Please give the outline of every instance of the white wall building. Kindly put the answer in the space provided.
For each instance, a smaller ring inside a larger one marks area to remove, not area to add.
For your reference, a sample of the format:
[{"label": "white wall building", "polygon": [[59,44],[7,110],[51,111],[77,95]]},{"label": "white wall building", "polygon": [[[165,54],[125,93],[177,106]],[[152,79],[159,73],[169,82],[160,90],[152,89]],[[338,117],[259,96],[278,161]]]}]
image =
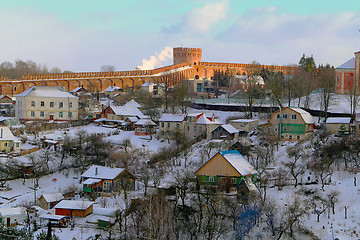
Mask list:
[{"label": "white wall building", "polygon": [[78,120],[78,106],[79,98],[73,95],[59,87],[38,86],[34,86],[16,96],[15,116],[24,121],[35,120],[40,120],[49,121],[47,120],[61,121]]}]

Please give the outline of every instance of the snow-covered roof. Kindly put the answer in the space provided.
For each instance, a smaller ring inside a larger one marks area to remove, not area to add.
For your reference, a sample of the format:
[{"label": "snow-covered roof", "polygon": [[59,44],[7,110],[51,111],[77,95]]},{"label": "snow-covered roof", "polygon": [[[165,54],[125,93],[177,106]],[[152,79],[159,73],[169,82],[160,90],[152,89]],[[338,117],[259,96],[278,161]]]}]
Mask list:
[{"label": "snow-covered roof", "polygon": [[143,107],[139,104],[139,103],[132,99],[133,100],[131,100],[122,106],[130,107],[141,108]]},{"label": "snow-covered roof", "polygon": [[196,123],[197,124],[207,125],[212,124],[220,124],[218,125],[222,124],[216,119],[213,121],[209,120],[204,114],[200,116]]},{"label": "snow-covered roof", "polygon": [[57,215],[47,214],[43,214],[39,216],[39,218],[44,219],[56,220],[60,220],[64,218],[68,218],[67,216]]},{"label": "snow-covered roof", "polygon": [[56,202],[61,200],[65,198],[64,197],[61,193],[51,193],[49,194],[44,194],[42,195],[47,202]]},{"label": "snow-covered roof", "polygon": [[146,82],[140,86],[143,87],[147,87],[153,85],[151,84],[155,84],[152,82]]},{"label": "snow-covered roof", "polygon": [[11,130],[6,126],[0,126],[0,141],[3,140],[8,140],[16,142],[19,142],[20,140],[12,134]]},{"label": "snow-covered roof", "polygon": [[139,119],[136,117],[129,117],[127,118],[130,122],[134,122],[134,123],[138,121]]},{"label": "snow-covered roof", "polygon": [[225,124],[220,126],[223,127],[228,133],[233,134],[238,132],[240,131],[231,125],[229,124]]},{"label": "snow-covered roof", "polygon": [[300,108],[296,107],[288,107],[291,109],[296,112],[300,114],[303,119],[305,123],[310,124],[314,124],[315,122],[312,116],[311,115],[311,114],[304,110]]},{"label": "snow-covered roof", "polygon": [[116,86],[110,86],[103,91],[105,92],[110,92],[118,90],[122,90],[120,87]]},{"label": "snow-covered roof", "polygon": [[86,89],[82,87],[78,87],[76,88],[70,92],[73,92],[74,93],[79,91],[82,90],[86,91]]},{"label": "snow-covered roof", "polygon": [[326,122],[326,124],[349,124],[351,120],[351,118],[343,117],[345,118],[341,118],[331,117],[333,118],[328,118]]},{"label": "snow-covered roof", "polygon": [[135,124],[135,125],[146,126],[156,126],[156,125],[152,120],[148,119],[142,119],[138,120]]},{"label": "snow-covered roof", "polygon": [[83,184],[87,184],[91,185],[95,183],[97,183],[101,181],[101,179],[98,179],[90,178],[82,182]]},{"label": "snow-covered roof", "polygon": [[354,57],[350,59],[344,63],[337,67],[337,69],[355,69],[355,57]]},{"label": "snow-covered roof", "polygon": [[228,151],[220,151],[220,153],[234,168],[237,172],[243,176],[257,174],[257,172],[253,166],[245,159],[243,155],[242,155],[236,150],[230,150]]},{"label": "snow-covered roof", "polygon": [[63,200],[53,207],[56,209],[64,209],[81,210],[85,210],[92,206],[93,204],[94,203],[89,201],[73,200]]},{"label": "snow-covered roof", "polygon": [[0,216],[4,217],[6,216],[23,215],[27,212],[26,211],[24,207],[16,207],[14,208],[0,208]]},{"label": "snow-covered roof", "polygon": [[86,178],[102,179],[106,179],[110,180],[115,178],[126,169],[122,168],[113,168],[96,165],[92,165],[87,171],[80,176]]},{"label": "snow-covered roof", "polygon": [[259,120],[256,119],[233,119],[235,120],[230,120],[230,122],[237,122],[244,123],[255,122]]},{"label": "snow-covered roof", "polygon": [[164,113],[160,119],[159,118],[159,122],[183,122],[185,119],[187,115],[185,114],[174,114]]},{"label": "snow-covered roof", "polygon": [[45,97],[64,98],[79,98],[75,96],[66,91],[59,87],[43,86],[33,86],[27,90],[15,96],[18,97]]},{"label": "snow-covered roof", "polygon": [[129,105],[125,105],[123,106],[110,106],[116,115],[121,116],[137,116],[139,118],[146,118],[144,114],[136,107],[134,107]]}]

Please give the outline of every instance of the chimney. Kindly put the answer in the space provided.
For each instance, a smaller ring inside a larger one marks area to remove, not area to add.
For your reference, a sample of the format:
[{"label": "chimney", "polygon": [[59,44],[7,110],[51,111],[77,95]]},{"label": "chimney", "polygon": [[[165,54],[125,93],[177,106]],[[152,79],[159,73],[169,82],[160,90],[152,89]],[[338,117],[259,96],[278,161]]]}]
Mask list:
[{"label": "chimney", "polygon": [[95,175],[98,175],[98,168],[96,166],[95,171]]}]

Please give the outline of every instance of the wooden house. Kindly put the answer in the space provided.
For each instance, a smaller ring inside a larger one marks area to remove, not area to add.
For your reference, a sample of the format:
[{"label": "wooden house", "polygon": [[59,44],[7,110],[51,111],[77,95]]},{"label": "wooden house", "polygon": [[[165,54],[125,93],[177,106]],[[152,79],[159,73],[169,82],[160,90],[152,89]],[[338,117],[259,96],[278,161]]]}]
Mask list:
[{"label": "wooden house", "polygon": [[341,118],[331,117],[333,118],[328,118],[326,121],[326,132],[331,134],[344,135],[349,135],[350,131],[351,118]]},{"label": "wooden house", "polygon": [[134,125],[135,129],[134,134],[137,135],[141,135],[139,136],[146,135],[152,135],[156,133],[156,124],[150,119],[139,119]]},{"label": "wooden house", "polygon": [[39,198],[39,202],[40,206],[41,207],[46,210],[52,209],[54,206],[62,200],[64,199],[64,196],[60,193],[52,193],[50,194],[44,194]]},{"label": "wooden house", "polygon": [[0,225],[1,223],[4,224],[6,226],[12,226],[16,225],[20,222],[26,221],[25,220],[27,216],[26,211],[27,210],[23,207],[8,208],[10,207],[6,208],[0,208]]},{"label": "wooden house", "polygon": [[199,180],[206,184],[215,185],[227,184],[234,188],[238,186],[244,179],[250,179],[252,183],[256,182],[258,173],[252,165],[246,160],[244,156],[240,154],[237,150],[230,150],[228,151],[221,151],[216,154],[197,170],[196,174]]},{"label": "wooden house", "polygon": [[229,124],[223,124],[214,129],[211,133],[212,134],[212,138],[217,139],[233,139],[239,137],[239,130],[236,129],[236,128]]},{"label": "wooden house", "polygon": [[287,107],[282,109],[275,112],[272,116],[269,121],[269,126],[274,133],[279,135],[282,140],[293,141],[298,141],[307,139],[313,134],[315,122],[310,114],[304,110],[300,108],[294,107]]},{"label": "wooden house", "polygon": [[55,205],[54,207],[55,211],[55,215],[59,215],[73,217],[84,217],[92,213],[93,211],[93,202],[86,201],[62,200],[62,201]]},{"label": "wooden house", "polygon": [[83,174],[81,176],[83,187],[83,192],[88,193],[95,193],[99,194],[99,195],[118,191],[124,188],[128,190],[135,190],[135,181],[136,177],[125,168],[113,168],[95,165],[93,165]]}]

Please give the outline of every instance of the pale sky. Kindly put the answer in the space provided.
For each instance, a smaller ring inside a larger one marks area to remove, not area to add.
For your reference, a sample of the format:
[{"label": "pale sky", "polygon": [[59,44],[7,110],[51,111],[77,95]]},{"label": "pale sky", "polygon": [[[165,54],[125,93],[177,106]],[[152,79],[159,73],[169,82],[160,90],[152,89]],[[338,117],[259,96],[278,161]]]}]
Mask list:
[{"label": "pale sky", "polygon": [[50,68],[57,66],[63,70],[71,70],[76,72],[89,71],[99,71],[102,65],[114,65],[117,70],[131,70],[149,60],[157,66],[170,65],[172,61],[170,49],[174,47],[198,47],[203,49],[203,61],[249,63],[255,60],[263,64],[274,64],[278,65],[297,64],[303,53],[309,56],[313,55],[317,64],[330,64],[336,67],[354,56],[354,52],[360,50],[360,0],[342,1],[307,0],[299,1],[273,0],[184,0],[180,1],[164,0],[105,0],[101,1],[65,0],[18,0],[14,1],[0,0],[0,24],[1,28],[0,61],[32,60],[40,64],[45,64]]}]

